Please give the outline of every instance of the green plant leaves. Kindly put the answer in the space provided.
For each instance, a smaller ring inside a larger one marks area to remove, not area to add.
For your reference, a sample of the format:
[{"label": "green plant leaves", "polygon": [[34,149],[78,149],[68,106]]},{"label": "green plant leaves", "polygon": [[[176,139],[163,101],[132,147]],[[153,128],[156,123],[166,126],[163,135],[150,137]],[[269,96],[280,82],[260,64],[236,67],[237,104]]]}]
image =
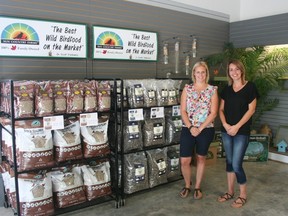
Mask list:
[{"label": "green plant leaves", "polygon": [[[271,90],[278,89],[281,85],[280,78],[288,74],[288,48],[283,48],[268,50],[261,46],[255,46],[248,48],[235,48],[233,43],[226,43],[223,48],[223,52],[205,57],[204,59],[207,63],[209,67],[215,68],[219,70],[226,70],[227,64],[229,60],[233,59],[237,59],[241,60],[245,67],[246,71],[246,79],[255,83],[261,98],[258,99],[256,112],[253,118],[253,124],[258,121],[263,113],[270,110],[274,108],[278,105],[279,101],[278,98],[268,99],[268,95]],[[226,75],[226,71],[221,72]]]}]

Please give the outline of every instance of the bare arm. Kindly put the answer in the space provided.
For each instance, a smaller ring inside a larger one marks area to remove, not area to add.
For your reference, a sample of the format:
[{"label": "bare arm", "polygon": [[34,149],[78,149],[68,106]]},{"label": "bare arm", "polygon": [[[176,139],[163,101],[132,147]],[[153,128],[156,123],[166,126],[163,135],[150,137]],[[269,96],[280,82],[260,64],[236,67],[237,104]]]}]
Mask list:
[{"label": "bare arm", "polygon": [[220,101],[219,112],[219,116],[222,124],[226,131],[228,131],[230,127],[230,126],[226,121],[225,115],[224,112],[224,106],[225,102],[222,98]]},{"label": "bare arm", "polygon": [[181,97],[180,110],[183,123],[185,124],[188,129],[191,125],[191,123],[189,119],[188,114],[186,110],[187,104],[187,100],[186,102],[187,96],[186,87],[185,87],[182,92]]}]

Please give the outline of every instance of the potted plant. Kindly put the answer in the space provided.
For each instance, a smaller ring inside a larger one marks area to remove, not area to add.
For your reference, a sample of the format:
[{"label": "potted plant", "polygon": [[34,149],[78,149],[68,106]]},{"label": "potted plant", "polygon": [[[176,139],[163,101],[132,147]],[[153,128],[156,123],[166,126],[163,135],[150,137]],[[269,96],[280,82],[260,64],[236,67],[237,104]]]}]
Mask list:
[{"label": "potted plant", "polygon": [[226,68],[227,62],[231,59],[238,59],[242,61],[246,69],[246,79],[254,82],[259,92],[260,96],[259,100],[257,102],[257,108],[253,118],[252,128],[255,128],[255,124],[259,121],[262,114],[266,111],[268,111],[276,107],[279,102],[279,99],[269,97],[269,91],[277,89],[282,86],[280,79],[285,75],[283,74],[288,73],[288,49],[284,49],[284,48],[268,50],[261,46],[254,46],[250,48],[235,48],[232,43],[228,43],[224,45],[223,53],[215,54],[211,55],[204,58],[207,63],[211,68],[215,68],[216,74],[219,72],[226,75]]}]

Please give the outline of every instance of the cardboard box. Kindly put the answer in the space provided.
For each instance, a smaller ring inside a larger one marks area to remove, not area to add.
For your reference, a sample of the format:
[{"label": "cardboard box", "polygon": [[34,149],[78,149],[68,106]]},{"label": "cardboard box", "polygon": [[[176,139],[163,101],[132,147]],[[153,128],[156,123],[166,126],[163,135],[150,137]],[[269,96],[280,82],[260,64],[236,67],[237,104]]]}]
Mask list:
[{"label": "cardboard box", "polygon": [[259,162],[263,161],[267,161],[268,159],[269,148],[270,138],[268,135],[262,134],[252,134],[254,135],[250,135],[249,144],[244,157],[244,161],[259,161]]},{"label": "cardboard box", "polygon": [[[206,158],[206,165],[211,165],[216,164],[217,158],[217,152],[219,144],[219,142],[217,141],[215,141],[211,143],[209,148],[208,151]],[[192,165],[195,166],[197,165],[196,155],[195,150],[192,157]]]}]

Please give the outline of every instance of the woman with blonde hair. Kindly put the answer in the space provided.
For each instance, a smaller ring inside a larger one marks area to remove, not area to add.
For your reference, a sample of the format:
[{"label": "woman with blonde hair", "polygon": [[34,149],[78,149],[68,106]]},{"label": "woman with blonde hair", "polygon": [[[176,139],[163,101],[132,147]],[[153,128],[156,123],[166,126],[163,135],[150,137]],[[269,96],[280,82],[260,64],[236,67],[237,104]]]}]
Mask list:
[{"label": "woman with blonde hair", "polygon": [[195,148],[197,165],[196,172],[196,176],[194,193],[193,195],[194,199],[201,199],[203,196],[201,189],[201,184],[204,173],[206,158],[210,144],[213,140],[215,131],[214,126],[214,120],[217,115],[218,107],[218,100],[217,87],[208,84],[209,78],[209,72],[207,64],[201,60],[195,64],[192,70],[192,76],[193,84],[186,84],[182,92],[181,99],[181,105],[180,107],[183,124],[180,141],[180,161],[182,174],[184,178],[185,184],[179,195],[183,198],[188,196],[191,190],[191,165],[193,149]]}]

